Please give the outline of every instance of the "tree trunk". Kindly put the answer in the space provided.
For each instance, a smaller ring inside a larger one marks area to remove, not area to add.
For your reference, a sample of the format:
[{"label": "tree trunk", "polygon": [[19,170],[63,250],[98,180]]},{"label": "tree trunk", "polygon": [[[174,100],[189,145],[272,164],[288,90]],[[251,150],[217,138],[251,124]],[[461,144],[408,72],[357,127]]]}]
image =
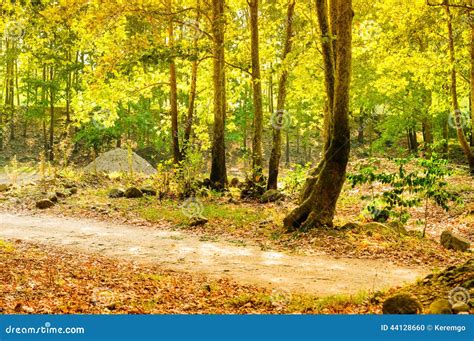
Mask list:
[{"label": "tree trunk", "polygon": [[456,127],[457,136],[462,149],[468,161],[470,172],[474,176],[474,155],[468,143],[465,135],[463,130],[461,114],[458,101],[457,92],[457,79],[455,61],[454,39],[453,35],[452,20],[452,15],[449,7],[450,6],[446,5],[444,6],[447,17],[448,34],[449,44],[449,50],[451,69],[451,87],[452,105],[454,113],[454,119]]},{"label": "tree trunk", "polygon": [[[273,141],[271,154],[269,162],[269,175],[267,185],[267,189],[277,189],[279,166],[281,155],[281,130],[282,126],[278,124],[273,124]],[[282,59],[284,62],[287,56],[291,51],[293,31],[293,18],[294,14],[295,0],[290,0],[288,4],[287,15],[285,46],[283,52]],[[288,75],[287,67],[284,67],[280,76],[278,88],[277,110],[276,114],[272,113],[274,115],[285,115],[286,86]]]},{"label": "tree trunk", "polygon": [[471,123],[471,146],[474,146],[474,112],[473,108],[474,102],[474,14],[469,14],[471,17],[471,44],[470,48],[471,64],[471,77],[470,81],[471,91],[470,99]]},{"label": "tree trunk", "polygon": [[253,91],[254,123],[254,133],[252,147],[252,168],[253,180],[258,181],[263,180],[262,174],[263,170],[263,154],[262,145],[263,123],[262,91],[260,70],[259,49],[258,7],[259,0],[249,0],[248,3],[250,11],[251,48],[252,79]]},{"label": "tree trunk", "polygon": [[[349,105],[350,95],[349,97],[352,63],[352,0],[333,0],[332,4],[336,14],[332,13],[332,17],[337,18],[334,24],[335,32],[328,32],[328,12],[326,0],[317,0],[318,19],[322,33],[323,53],[324,58],[328,60],[335,60],[335,66],[333,76],[328,75],[331,71],[325,60],[326,89],[329,103],[333,103],[332,107],[328,106],[332,123],[329,147],[324,157],[317,180],[312,187],[310,193],[306,199],[284,219],[284,225],[291,230],[299,228],[304,230],[315,227],[324,226],[333,226],[333,221],[336,204],[345,181],[346,171],[350,150]],[[333,44],[326,43],[332,36],[337,37],[335,51],[333,51]],[[330,83],[331,79],[335,80],[334,84]]]},{"label": "tree trunk", "polygon": [[50,68],[50,117],[49,138],[49,160],[52,161],[54,160],[54,102],[55,98],[53,82],[54,80],[54,69],[52,65]]},{"label": "tree trunk", "polygon": [[[182,159],[179,143],[178,120],[177,88],[176,69],[176,65],[174,59],[174,55],[170,57],[169,67],[170,97],[170,111],[171,119],[172,137],[173,159],[175,164],[179,163]],[[173,18],[170,18],[168,25],[168,48],[173,50],[174,44]],[[168,0],[168,8],[169,12],[172,12],[172,0]]]},{"label": "tree trunk", "polygon": [[225,0],[212,0],[212,27],[213,49],[213,76],[214,98],[214,120],[213,133],[212,156],[212,160],[210,178],[211,182],[215,188],[219,190],[223,189],[227,183],[225,147],[225,125],[226,105],[225,82],[225,60],[224,41],[225,19],[224,12]]},{"label": "tree trunk", "polygon": [[[196,55],[195,58],[192,62],[191,72],[191,76],[190,91],[189,96],[187,117],[185,127],[183,146],[183,152],[180,154],[184,155],[188,146],[191,135],[194,116],[195,105],[197,82],[198,60]],[[196,18],[196,23],[199,23],[200,17],[200,2],[201,1],[197,0],[196,9],[197,13]],[[198,42],[199,36],[196,34],[193,39],[193,49],[197,54]]]}]

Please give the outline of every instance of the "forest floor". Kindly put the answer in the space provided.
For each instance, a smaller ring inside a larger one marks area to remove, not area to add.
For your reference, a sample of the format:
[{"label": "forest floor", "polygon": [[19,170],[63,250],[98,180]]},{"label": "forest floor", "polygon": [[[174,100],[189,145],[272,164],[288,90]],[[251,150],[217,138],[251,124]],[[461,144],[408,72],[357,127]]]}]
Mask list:
[{"label": "forest floor", "polygon": [[[242,201],[234,189],[223,195],[212,193],[199,199],[203,216],[210,220],[204,226],[190,226],[190,219],[178,197],[159,200],[154,197],[111,199],[107,194],[111,188],[150,185],[149,180],[137,177],[133,180],[117,177],[76,175],[68,172],[54,179],[14,187],[0,193],[0,239],[8,240],[12,246],[0,248],[0,256],[9,264],[26,264],[19,271],[1,274],[9,278],[0,289],[12,297],[10,302],[0,302],[0,310],[12,312],[108,312],[178,312],[201,313],[217,312],[258,313],[359,313],[380,311],[380,302],[367,302],[368,297],[390,287],[398,288],[407,281],[413,282],[430,271],[461,263],[473,257],[471,252],[456,252],[442,248],[438,242],[440,233],[447,228],[473,241],[474,233],[474,184],[469,176],[458,172],[449,178],[449,189],[463,198],[465,203],[446,212],[431,206],[428,216],[429,220],[426,239],[421,237],[419,221],[424,215],[424,210],[415,208],[403,234],[390,230],[367,228],[362,224],[355,228],[345,229],[338,228],[349,222],[363,223],[369,221],[361,211],[367,203],[364,197],[377,188],[362,187],[353,189],[346,185],[338,205],[335,229],[320,229],[304,233],[287,233],[281,225],[282,218],[294,205],[291,200],[268,204]],[[69,303],[71,292],[53,297],[63,303],[48,306],[46,292],[32,300],[34,307],[18,305],[29,285],[52,287],[65,284],[80,285],[81,278],[90,278],[91,284],[80,290],[77,304]],[[149,286],[151,281],[154,290],[169,290],[171,283],[198,302],[190,307],[180,298],[173,303],[147,302],[142,296],[145,282]],[[72,186],[78,189],[76,194],[59,199],[58,203],[45,211],[35,208],[35,202],[55,192],[67,192]],[[110,296],[119,297],[120,308],[110,309],[90,299],[91,295]],[[167,281],[156,281],[146,277],[137,279],[136,273],[166,273]],[[196,288],[196,281],[207,288],[215,284],[223,289],[215,297]],[[45,264],[56,269],[68,269],[64,275],[55,274],[60,283],[47,272],[38,270]],[[40,284],[31,284],[29,278],[37,276]],[[128,283],[124,288],[116,283]],[[104,293],[95,291],[106,288]]]}]

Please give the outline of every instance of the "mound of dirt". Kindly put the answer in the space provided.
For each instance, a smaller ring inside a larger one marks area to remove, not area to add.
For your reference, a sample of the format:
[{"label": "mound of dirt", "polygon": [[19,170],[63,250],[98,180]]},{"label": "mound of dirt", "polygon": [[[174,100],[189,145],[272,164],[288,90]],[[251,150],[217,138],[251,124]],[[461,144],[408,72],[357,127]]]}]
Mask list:
[{"label": "mound of dirt", "polygon": [[[116,172],[128,172],[130,171],[128,150],[117,148],[100,155],[92,162],[84,168],[85,171],[92,172],[96,171],[109,173]],[[131,160],[132,162],[133,172],[146,174],[149,175],[156,173],[156,169],[153,168],[151,164],[137,154],[132,152]]]}]

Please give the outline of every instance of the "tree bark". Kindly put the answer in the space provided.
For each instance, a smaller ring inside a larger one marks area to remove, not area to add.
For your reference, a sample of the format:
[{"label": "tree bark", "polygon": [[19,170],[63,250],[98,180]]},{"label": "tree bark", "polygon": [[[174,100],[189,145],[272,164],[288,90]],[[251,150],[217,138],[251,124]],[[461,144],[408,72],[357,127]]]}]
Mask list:
[{"label": "tree bark", "polygon": [[471,77],[470,81],[471,91],[470,98],[471,118],[471,146],[474,146],[474,112],[473,108],[474,104],[474,14],[469,14],[471,17],[471,43],[470,47],[471,67]]},{"label": "tree bark", "polygon": [[[335,13],[331,13],[331,16],[337,18],[334,24],[335,32],[331,32],[338,39],[335,43],[335,51],[332,51],[334,44],[327,44],[327,30],[325,26],[328,21],[328,13],[326,0],[317,0],[317,8],[323,43],[323,55],[325,62],[326,83],[331,79],[335,80],[333,90],[331,90],[331,84],[326,84],[328,103],[333,103],[332,107],[328,106],[332,123],[329,147],[324,157],[317,180],[312,187],[308,197],[284,219],[284,224],[289,230],[300,229],[304,230],[321,226],[333,226],[333,220],[337,201],[345,181],[346,171],[350,150],[349,105],[350,95],[349,97],[352,63],[352,20],[353,16],[352,5],[352,0],[331,0]],[[331,72],[331,68],[327,68],[327,60],[335,60],[334,76],[326,75]]]},{"label": "tree bark", "polygon": [[[267,185],[267,189],[277,189],[280,159],[281,157],[281,126],[273,124],[273,141],[271,154],[269,162],[269,175]],[[291,51],[292,46],[293,26],[293,19],[296,0],[290,0],[288,4],[287,15],[286,32],[285,45],[282,57],[282,61],[284,62],[287,56]],[[285,113],[286,87],[288,75],[288,71],[286,67],[284,67],[280,76],[278,88],[277,109],[276,115],[284,115]]]},{"label": "tree bark", "polygon": [[[185,127],[183,146],[183,152],[180,154],[184,155],[188,146],[191,135],[194,116],[197,82],[198,60],[196,55],[195,58],[192,62],[191,72],[191,76],[190,91],[189,96],[187,117]],[[199,23],[200,17],[200,2],[201,1],[197,0],[196,7],[197,14],[196,15],[196,23]],[[199,38],[197,34],[193,37],[193,50],[197,53],[198,42]]]},{"label": "tree bark", "polygon": [[253,180],[258,182],[263,180],[262,174],[263,170],[263,151],[262,146],[263,124],[262,86],[261,85],[260,63],[259,56],[259,33],[258,22],[259,0],[249,0],[248,2],[250,13],[251,46],[251,60],[252,70],[251,74],[253,90],[254,124],[254,132],[252,144],[252,168]]},{"label": "tree bark", "polygon": [[474,176],[474,155],[470,147],[463,130],[461,114],[458,100],[457,91],[457,76],[455,62],[455,57],[454,40],[452,22],[452,15],[450,11],[449,4],[444,6],[447,19],[448,36],[449,46],[449,52],[451,68],[451,88],[452,104],[454,119],[456,127],[457,136],[462,149],[467,159],[469,165],[470,173]]},{"label": "tree bark", "polygon": [[[172,139],[173,159],[175,164],[179,163],[182,159],[182,157],[179,145],[178,118],[177,88],[176,69],[176,65],[174,59],[172,55],[169,64],[169,71],[170,93],[170,111],[171,117]],[[168,25],[168,47],[172,50],[174,46],[174,39],[173,18],[170,18]],[[172,0],[168,0],[168,10],[172,13]]]},{"label": "tree bark", "polygon": [[54,79],[54,67],[50,65],[50,99],[49,97],[50,105],[50,117],[49,138],[49,160],[52,161],[54,160],[54,118],[55,120],[54,112],[55,90],[53,85]]},{"label": "tree bark", "polygon": [[227,183],[225,145],[225,127],[226,105],[225,82],[225,59],[224,42],[225,20],[224,12],[225,0],[212,0],[212,27],[213,49],[213,76],[214,98],[214,119],[213,134],[212,155],[210,179],[215,189],[219,190],[224,189]]}]

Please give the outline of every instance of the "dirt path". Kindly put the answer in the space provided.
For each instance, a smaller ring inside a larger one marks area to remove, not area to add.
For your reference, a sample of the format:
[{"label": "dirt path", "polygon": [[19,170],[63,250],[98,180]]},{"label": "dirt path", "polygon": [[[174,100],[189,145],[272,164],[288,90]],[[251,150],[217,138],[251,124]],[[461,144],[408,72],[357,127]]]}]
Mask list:
[{"label": "dirt path", "polygon": [[91,220],[52,217],[46,216],[24,216],[0,213],[0,239],[16,239],[65,247],[89,253],[99,253],[103,255],[156,264],[171,270],[202,273],[215,278],[229,277],[237,282],[245,284],[254,284],[297,292],[306,292],[318,295],[347,294],[354,294],[362,290],[376,290],[412,281],[425,274],[426,268],[406,268],[393,265],[387,261],[334,258],[326,256],[295,256],[277,252],[261,251],[258,247],[250,246],[241,247],[223,242],[205,242],[181,232],[165,231],[157,229],[104,223]]}]

